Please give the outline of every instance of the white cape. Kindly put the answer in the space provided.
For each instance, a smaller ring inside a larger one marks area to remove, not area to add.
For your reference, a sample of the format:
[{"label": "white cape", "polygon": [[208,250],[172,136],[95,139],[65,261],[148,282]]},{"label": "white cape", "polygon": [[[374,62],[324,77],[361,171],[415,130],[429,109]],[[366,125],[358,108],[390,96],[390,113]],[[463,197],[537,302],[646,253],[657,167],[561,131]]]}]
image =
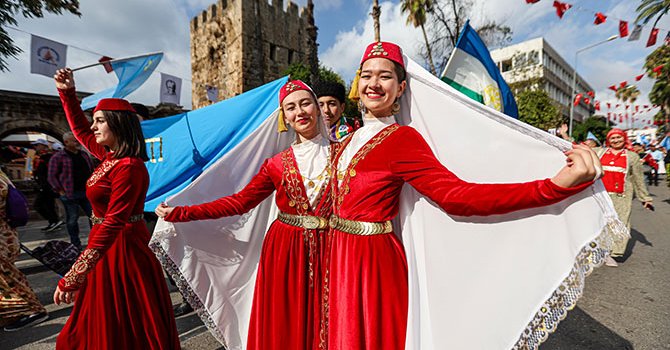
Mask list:
[{"label": "white cape", "polygon": [[[577,195],[556,205],[497,216],[461,218],[448,216],[407,185],[403,190],[398,221],[408,258],[410,298],[406,349],[412,350],[536,348],[574,306],[583,289],[584,277],[607,256],[614,236],[627,234],[618,221],[610,200],[599,182]],[[412,60],[407,60],[409,87],[401,101],[400,124],[413,126],[422,134],[443,164],[463,179],[478,182],[520,182],[553,176],[565,162],[562,151],[570,148],[568,143],[469,99],[431,75]],[[267,228],[276,215],[273,198],[269,198],[250,213],[240,217],[175,224],[159,221],[150,245],[215,337],[229,349],[245,349],[257,265],[262,241]],[[276,115],[271,115],[261,127],[233,150],[225,155],[188,187],[167,201],[171,205],[200,203],[234,193],[244,187],[265,160],[290,145],[289,136],[277,136],[274,130]]]}]

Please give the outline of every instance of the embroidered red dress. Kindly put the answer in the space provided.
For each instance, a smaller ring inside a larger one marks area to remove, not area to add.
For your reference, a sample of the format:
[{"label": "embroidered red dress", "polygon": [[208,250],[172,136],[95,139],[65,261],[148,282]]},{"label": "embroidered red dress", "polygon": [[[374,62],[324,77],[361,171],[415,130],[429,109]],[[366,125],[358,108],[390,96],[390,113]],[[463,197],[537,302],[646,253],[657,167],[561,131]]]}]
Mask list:
[{"label": "embroidered red dress", "polygon": [[[321,341],[321,266],[319,253],[322,249],[324,230],[309,230],[275,220],[266,234],[262,247],[254,294],[247,344],[247,349],[318,349]],[[246,187],[234,195],[223,197],[211,202],[192,206],[178,206],[166,217],[165,221],[178,222],[218,218],[246,213],[274,192],[277,206],[281,212],[294,215],[308,215],[328,218],[332,208],[327,177],[317,197],[312,201],[308,198],[305,183],[312,184],[302,178],[293,149],[289,148],[264,162],[260,170]]]},{"label": "embroidered red dress", "polygon": [[77,100],[74,89],[58,90],[69,124],[76,137],[91,153],[102,161],[87,182],[87,196],[91,203],[95,217],[87,246],[66,276],[58,282],[62,291],[78,291],[70,317],[57,338],[56,349],[179,349],[180,345],[169,294],[160,264],[148,246],[150,235],[141,217],[149,181],[148,173],[141,159],[128,157],[116,159],[97,143]]},{"label": "embroidered red dress", "polygon": [[[516,184],[475,184],[462,181],[439,162],[421,135],[413,128],[376,120],[366,121],[366,125],[355,133],[347,147],[353,147],[355,152],[351,158],[340,156],[333,168],[341,179],[334,192],[334,214],[344,219],[368,222],[381,222],[393,219],[398,213],[401,188],[406,182],[449,214],[463,216],[500,214],[522,209],[552,204],[584,189],[589,183],[568,189],[557,186],[548,179]],[[406,333],[408,306],[407,264],[403,245],[395,234],[356,235],[333,229],[330,233],[331,247],[328,267],[326,273],[329,277],[324,286],[328,297],[325,307],[331,311],[327,315],[328,348],[353,350],[404,349]],[[356,139],[356,134],[376,126],[380,131],[366,142]],[[345,161],[344,167],[338,165]]]}]

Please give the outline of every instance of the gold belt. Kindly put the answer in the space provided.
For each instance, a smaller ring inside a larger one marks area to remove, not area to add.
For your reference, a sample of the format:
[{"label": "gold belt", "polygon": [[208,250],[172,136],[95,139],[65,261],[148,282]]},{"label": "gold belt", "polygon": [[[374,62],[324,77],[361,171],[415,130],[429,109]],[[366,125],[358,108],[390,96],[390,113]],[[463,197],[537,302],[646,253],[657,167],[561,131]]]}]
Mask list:
[{"label": "gold belt", "polygon": [[307,229],[323,229],[328,227],[328,223],[327,219],[318,216],[300,215],[295,215],[282,212],[279,212],[277,219],[282,222],[290,225]]},{"label": "gold belt", "polygon": [[[92,224],[92,225],[96,225],[101,224],[104,222],[104,218],[100,218],[95,216],[96,215],[91,215],[90,219]],[[128,220],[129,223],[133,223],[141,221],[143,218],[143,214],[139,214],[135,215],[132,215]]]},{"label": "gold belt", "polygon": [[330,227],[346,233],[365,236],[391,233],[393,230],[391,221],[377,222],[368,222],[349,220],[341,218],[333,214],[330,218],[329,223]]}]

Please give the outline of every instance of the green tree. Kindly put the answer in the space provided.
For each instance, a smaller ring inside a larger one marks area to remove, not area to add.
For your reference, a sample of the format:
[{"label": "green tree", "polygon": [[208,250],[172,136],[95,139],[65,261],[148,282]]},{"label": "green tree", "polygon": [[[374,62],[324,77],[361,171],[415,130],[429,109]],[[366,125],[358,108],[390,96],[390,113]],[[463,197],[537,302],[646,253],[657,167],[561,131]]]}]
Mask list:
[{"label": "green tree", "polygon": [[639,89],[634,85],[626,85],[626,86],[618,88],[615,93],[615,97],[625,103],[627,102],[634,103],[637,99],[640,93]]},{"label": "green tree", "polygon": [[585,141],[589,131],[595,135],[601,143],[605,140],[607,134],[611,128],[608,124],[605,117],[600,115],[595,115],[579,123],[574,125],[573,136],[577,141]]},{"label": "green tree", "polygon": [[[670,45],[663,45],[654,50],[646,59],[645,66],[648,76],[655,78],[655,82],[649,94],[649,98],[652,103],[661,106],[661,111],[654,117],[656,124],[664,125],[664,129],[668,129],[667,120],[670,119]],[[663,67],[656,72],[653,70],[661,66]]]},{"label": "green tree", "polygon": [[[301,80],[309,85],[313,83],[311,80],[311,74],[310,70],[307,66],[302,63],[298,62],[290,65],[284,70],[283,75],[289,75],[291,80]],[[346,86],[342,77],[331,69],[327,67],[320,65],[318,71],[318,80],[323,81],[336,82]]]},{"label": "green tree", "polygon": [[652,28],[655,28],[660,19],[670,11],[670,0],[642,0],[641,3],[635,11],[638,12],[638,16],[636,22],[642,21],[642,24],[646,24],[654,17],[658,15],[656,19]]},{"label": "green tree", "polygon": [[516,97],[519,113],[519,120],[543,130],[548,130],[557,127],[562,120],[560,109],[544,90],[526,90],[520,92]]},{"label": "green tree", "polygon": [[427,13],[431,12],[433,4],[432,0],[403,0],[401,11],[408,14],[406,23],[414,26],[415,28],[420,27],[422,31],[427,52],[427,56],[430,66],[431,72],[433,75],[437,75],[433,59],[430,45],[426,31],[425,26],[427,18]]},{"label": "green tree", "polygon": [[45,12],[61,14],[65,11],[81,17],[78,0],[2,0],[0,3],[0,71],[7,71],[8,67],[6,57],[16,57],[22,50],[16,46],[4,27],[8,25],[18,25],[15,16],[20,15],[26,18],[42,18]]}]

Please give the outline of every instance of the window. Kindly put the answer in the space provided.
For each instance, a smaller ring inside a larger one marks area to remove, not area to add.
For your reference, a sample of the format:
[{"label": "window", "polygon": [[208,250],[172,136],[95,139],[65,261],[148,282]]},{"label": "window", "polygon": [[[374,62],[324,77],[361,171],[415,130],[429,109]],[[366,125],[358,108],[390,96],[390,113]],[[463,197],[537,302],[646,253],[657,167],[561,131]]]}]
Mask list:
[{"label": "window", "polygon": [[274,44],[270,44],[270,58],[272,61],[276,61],[276,46]]},{"label": "window", "polygon": [[501,62],[502,66],[502,72],[506,72],[511,70],[512,68],[512,61],[510,60],[506,60]]},{"label": "window", "polygon": [[288,64],[292,64],[293,62],[293,54],[294,54],[293,50],[290,50],[289,48],[288,53]]}]

